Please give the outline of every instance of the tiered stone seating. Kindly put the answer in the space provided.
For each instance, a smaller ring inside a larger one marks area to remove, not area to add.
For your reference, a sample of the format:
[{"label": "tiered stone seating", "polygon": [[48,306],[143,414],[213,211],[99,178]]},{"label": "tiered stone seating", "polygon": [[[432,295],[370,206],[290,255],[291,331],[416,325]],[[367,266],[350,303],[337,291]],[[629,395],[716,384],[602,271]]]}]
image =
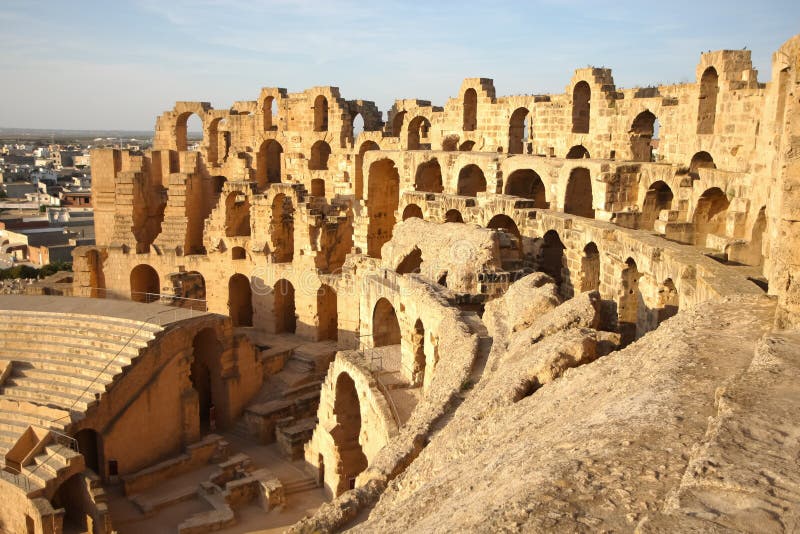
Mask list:
[{"label": "tiered stone seating", "polygon": [[[1,310],[0,315],[0,358],[11,362],[11,370],[0,390],[0,450],[8,448],[28,423],[49,428],[53,425],[34,412],[37,406],[55,408],[76,419],[115,378],[163,328],[159,326],[134,320],[69,313],[57,313],[15,310]],[[6,401],[17,401],[21,407],[27,406],[35,408],[28,413],[13,409]],[[70,419],[66,417],[61,425],[68,423]]]}]

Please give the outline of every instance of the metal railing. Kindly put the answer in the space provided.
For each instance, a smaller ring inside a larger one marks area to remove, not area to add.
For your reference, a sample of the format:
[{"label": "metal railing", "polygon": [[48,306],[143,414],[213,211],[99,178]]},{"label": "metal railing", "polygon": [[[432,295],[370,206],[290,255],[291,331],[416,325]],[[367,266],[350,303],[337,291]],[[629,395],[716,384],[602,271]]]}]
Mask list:
[{"label": "metal railing", "polygon": [[379,388],[387,400],[387,404],[389,404],[391,414],[396,423],[399,430],[402,425],[397,408],[391,395],[389,390],[386,386],[381,380],[377,372],[374,377]]},{"label": "metal railing", "polygon": [[147,292],[131,291],[130,295],[106,288],[86,287],[81,289],[88,291],[91,295],[97,292],[105,296],[93,298],[103,298],[121,300],[130,300],[136,302],[147,303],[160,302],[166,305],[171,305],[180,308],[194,311],[207,312],[208,310],[207,299],[201,299],[177,296],[170,294]]}]

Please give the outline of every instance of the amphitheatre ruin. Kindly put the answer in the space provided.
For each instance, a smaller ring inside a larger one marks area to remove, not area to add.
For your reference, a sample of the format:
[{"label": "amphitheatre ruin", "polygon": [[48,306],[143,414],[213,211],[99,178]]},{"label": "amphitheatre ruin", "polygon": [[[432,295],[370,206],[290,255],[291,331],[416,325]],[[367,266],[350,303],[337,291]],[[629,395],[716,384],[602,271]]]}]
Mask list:
[{"label": "amphitheatre ruin", "polygon": [[[692,83],[618,89],[609,68],[577,68],[561,94],[498,96],[493,79],[467,78],[443,107],[417,99],[397,100],[385,117],[371,100],[349,100],[335,87],[315,87],[295,94],[270,86],[224,110],[203,102],[179,102],[156,119],[153,147],[141,152],[100,148],[91,152],[97,245],[74,250],[74,280],[68,296],[1,296],[0,368],[1,531],[29,534],[72,532],[304,532],[741,531],[790,532],[800,530],[800,228],[800,34],[773,53],[769,81],[760,81],[748,50],[702,52]],[[202,141],[192,146],[186,123],[195,114],[202,123]]]}]

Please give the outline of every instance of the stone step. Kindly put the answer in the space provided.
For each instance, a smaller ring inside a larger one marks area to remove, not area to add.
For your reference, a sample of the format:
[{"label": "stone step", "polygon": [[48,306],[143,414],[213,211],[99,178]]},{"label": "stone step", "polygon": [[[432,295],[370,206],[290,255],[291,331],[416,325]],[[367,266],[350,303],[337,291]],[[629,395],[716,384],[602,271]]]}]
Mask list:
[{"label": "stone step", "polygon": [[[104,362],[110,359],[131,359],[136,357],[141,349],[135,346],[119,347],[112,349],[69,343],[62,339],[47,345],[41,341],[37,341],[25,339],[7,338],[0,336],[0,355],[4,355],[7,351],[26,352],[30,354],[37,354],[41,352],[48,352],[61,354],[84,355]],[[41,348],[46,345],[49,349],[58,347],[58,351],[48,350],[46,351]]]},{"label": "stone step", "polygon": [[20,420],[14,415],[8,414],[12,416],[10,418],[5,415],[0,416],[0,432],[9,432],[13,433],[17,432],[20,434],[31,425],[25,422]]},{"label": "stone step", "polygon": [[285,495],[289,495],[311,490],[316,489],[319,487],[316,481],[312,478],[307,478],[288,483],[283,485]]},{"label": "stone step", "polygon": [[0,321],[25,322],[31,323],[42,322],[55,322],[62,325],[67,325],[92,328],[105,327],[116,330],[131,333],[141,330],[157,333],[163,330],[162,326],[137,320],[97,315],[91,315],[67,313],[57,313],[17,310],[0,311]]},{"label": "stone step", "polygon": [[0,407],[0,418],[7,421],[14,421],[26,428],[29,426],[35,426],[43,428],[54,428],[62,433],[64,428],[70,421],[68,412],[63,411],[63,418],[54,421],[43,417],[34,411],[30,412],[25,410],[34,410],[38,407],[27,402],[19,403],[13,403],[15,407]]},{"label": "stone step", "polygon": [[71,345],[80,349],[93,348],[98,348],[114,352],[133,353],[137,353],[142,348],[146,346],[146,343],[139,343],[133,340],[129,343],[98,339],[85,338],[78,335],[70,335],[68,336],[48,333],[43,331],[33,332],[20,331],[13,328],[0,328],[0,340],[7,342],[11,341],[17,343],[26,341],[36,346],[40,346],[44,344],[53,344],[57,346],[62,345],[65,341],[73,339],[82,339],[81,345]]},{"label": "stone step", "polygon": [[12,323],[6,323],[14,325],[14,331],[23,332],[34,332],[38,333],[47,332],[52,334],[77,335],[86,338],[94,338],[118,342],[124,344],[130,340],[133,343],[146,343],[155,338],[155,333],[149,331],[131,332],[118,331],[111,328],[104,329],[93,327],[73,326],[55,323],[27,323],[23,320]]},{"label": "stone step", "polygon": [[63,376],[56,374],[32,376],[26,375],[19,375],[15,372],[10,379],[7,379],[3,387],[4,390],[12,389],[17,387],[34,388],[42,388],[43,391],[49,393],[62,393],[72,395],[78,398],[86,391],[86,399],[94,399],[94,393],[105,393],[105,384],[100,382],[90,383],[72,383]]},{"label": "stone step", "polygon": [[4,388],[2,394],[4,398],[14,400],[58,408],[73,411],[85,411],[89,403],[94,401],[94,397],[86,395],[79,399],[78,395],[72,395],[64,392],[54,391],[49,391],[40,387],[35,388],[18,386]]},{"label": "stone step", "polygon": [[44,369],[40,369],[35,367],[27,368],[22,368],[14,367],[13,373],[11,379],[16,380],[19,378],[28,378],[43,381],[52,381],[56,383],[60,383],[71,386],[67,390],[76,388],[87,389],[93,392],[105,392],[107,383],[111,382],[111,377],[106,378],[106,375],[96,376],[93,377]]},{"label": "stone step", "polygon": [[124,367],[121,363],[109,362],[104,363],[102,362],[93,363],[87,359],[82,359],[77,366],[73,360],[67,362],[57,359],[57,354],[54,358],[46,357],[37,358],[33,357],[18,357],[14,356],[10,358],[14,363],[12,368],[19,368],[23,370],[35,369],[56,372],[62,374],[71,374],[92,379],[99,376],[106,381],[111,381],[113,377],[120,373]]}]

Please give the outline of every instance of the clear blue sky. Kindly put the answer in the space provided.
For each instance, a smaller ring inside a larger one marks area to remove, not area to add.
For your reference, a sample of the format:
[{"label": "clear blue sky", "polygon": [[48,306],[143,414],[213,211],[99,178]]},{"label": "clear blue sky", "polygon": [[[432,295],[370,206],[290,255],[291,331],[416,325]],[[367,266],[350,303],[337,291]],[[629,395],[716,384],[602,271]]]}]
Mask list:
[{"label": "clear blue sky", "polygon": [[228,108],[234,100],[255,100],[261,86],[279,86],[295,92],[317,85],[337,85],[345,98],[374,100],[384,112],[396,98],[422,98],[439,105],[456,93],[463,77],[493,77],[498,95],[563,91],[575,68],[591,65],[612,67],[617,87],[692,81],[701,50],[751,48],[760,81],[769,81],[771,53],[800,29],[800,1],[629,1],[607,2],[581,0],[473,1],[430,0],[426,2],[331,0],[134,0],[74,1],[0,0],[0,127],[152,130],[156,116],[180,99],[210,101],[215,108]]}]

